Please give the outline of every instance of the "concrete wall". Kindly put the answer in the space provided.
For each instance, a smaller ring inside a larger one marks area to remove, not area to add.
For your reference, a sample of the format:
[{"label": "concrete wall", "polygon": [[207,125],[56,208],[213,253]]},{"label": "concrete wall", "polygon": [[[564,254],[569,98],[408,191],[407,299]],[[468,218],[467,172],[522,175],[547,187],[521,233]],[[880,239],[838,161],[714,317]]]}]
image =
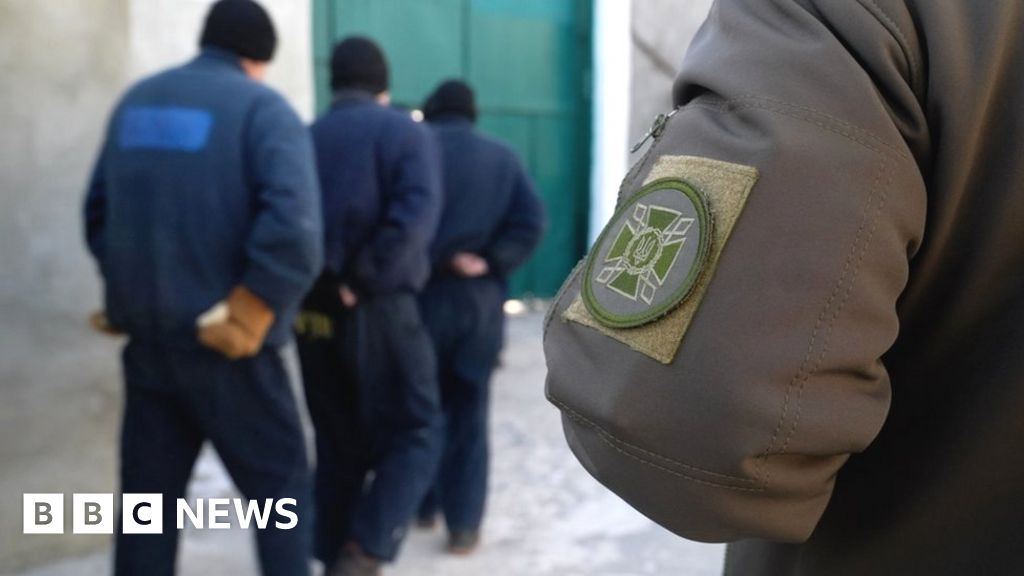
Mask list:
[{"label": "concrete wall", "polygon": [[[204,17],[212,0],[132,0],[130,52],[132,57],[131,72],[134,77],[146,75],[189,58],[195,53],[197,41]],[[312,23],[310,0],[261,0],[262,4],[270,11],[278,31],[279,45],[267,82],[283,92],[306,120],[311,119],[314,108],[314,92],[311,27]]]},{"label": "concrete wall", "polygon": [[86,174],[90,169],[108,109],[127,77],[129,0],[94,0],[90,2],[29,2],[5,0],[0,3],[0,69],[5,84],[0,94],[0,215],[0,413],[0,566],[9,567],[85,550],[104,542],[100,537],[22,536],[22,494],[28,492],[112,491],[115,466],[113,455],[118,403],[114,344],[92,336],[85,327],[86,313],[100,300],[92,266],[82,250],[79,209]]},{"label": "concrete wall", "polygon": [[632,2],[621,0],[594,0],[593,57],[593,83],[591,185],[588,242],[593,243],[615,211],[620,183],[629,166],[629,143],[632,51],[631,28]]},{"label": "concrete wall", "polygon": [[672,86],[688,46],[697,30],[706,17],[713,0],[634,0],[632,4],[631,34],[632,40],[632,91],[631,95],[630,144],[637,141],[646,133],[657,114],[667,112],[672,109]]},{"label": "concrete wall", "polygon": [[[121,91],[139,76],[191,58],[209,0],[91,0],[72,2],[0,0],[0,74],[4,78],[0,98],[0,275],[0,572],[94,549],[109,543],[109,537],[22,535],[22,494],[30,491],[67,493],[66,506],[73,492],[116,492],[116,446],[121,404],[118,357],[121,342],[97,336],[86,328],[86,315],[100,303],[99,282],[83,245],[80,218],[82,195],[109,111]],[[270,82],[283,91],[308,119],[313,107],[309,0],[275,0],[264,3],[272,10],[283,43],[271,73]]]},{"label": "concrete wall", "polygon": [[656,114],[669,112],[672,107],[672,87],[687,48],[696,32],[706,17],[713,0],[595,0],[594,57],[594,129],[592,182],[589,230],[590,242],[594,241],[614,211],[619,185],[628,168],[641,157],[642,151],[631,155],[628,151],[649,129]]}]

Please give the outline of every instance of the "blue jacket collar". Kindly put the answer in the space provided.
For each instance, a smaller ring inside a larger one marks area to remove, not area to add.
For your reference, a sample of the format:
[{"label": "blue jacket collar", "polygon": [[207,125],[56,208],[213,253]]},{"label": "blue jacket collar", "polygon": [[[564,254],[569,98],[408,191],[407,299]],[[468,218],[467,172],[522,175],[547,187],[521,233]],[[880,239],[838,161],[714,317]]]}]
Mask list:
[{"label": "blue jacket collar", "polygon": [[191,62],[194,64],[206,66],[222,67],[244,72],[241,63],[240,57],[233,53],[219,48],[211,47],[206,46],[202,48],[201,53]]},{"label": "blue jacket collar", "polygon": [[331,107],[334,108],[356,104],[377,103],[375,95],[367,91],[351,89],[342,89],[334,93],[333,99]]},{"label": "blue jacket collar", "polygon": [[474,124],[470,119],[459,113],[444,113],[438,114],[428,120],[429,124],[437,126],[467,128],[472,128]]}]

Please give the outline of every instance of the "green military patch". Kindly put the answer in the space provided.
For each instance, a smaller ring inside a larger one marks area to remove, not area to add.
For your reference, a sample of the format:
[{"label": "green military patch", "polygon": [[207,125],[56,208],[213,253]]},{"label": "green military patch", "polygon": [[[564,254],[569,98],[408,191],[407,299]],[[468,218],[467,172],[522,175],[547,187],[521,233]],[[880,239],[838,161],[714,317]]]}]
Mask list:
[{"label": "green military patch", "polygon": [[635,327],[659,318],[677,306],[692,290],[709,250],[712,224],[704,197],[685,181],[675,178],[664,178],[648,184],[620,208],[602,233],[588,258],[583,280],[583,299],[590,313],[604,325],[619,328]]},{"label": "green military patch", "polygon": [[[589,327],[665,364],[672,362],[702,299],[731,233],[758,178],[756,168],[706,158],[686,156],[661,156],[648,176],[645,186],[625,203],[623,209],[617,212],[589,256],[580,294],[564,313],[563,318]],[[708,224],[704,230],[677,219],[693,216],[671,216],[673,212],[682,213],[683,199],[670,204],[646,193],[666,182],[678,182],[697,192],[697,202],[704,200]],[[633,309],[659,310],[633,326],[611,324],[594,312],[585,294],[595,288],[609,292],[601,296],[603,301],[611,301],[611,293],[632,303]],[[706,256],[703,260],[689,257],[705,229],[710,236]],[[677,243],[678,234],[665,234],[665,229],[682,233],[686,240]],[[659,243],[652,241],[651,227],[660,232]],[[652,204],[668,210],[645,213]]]}]

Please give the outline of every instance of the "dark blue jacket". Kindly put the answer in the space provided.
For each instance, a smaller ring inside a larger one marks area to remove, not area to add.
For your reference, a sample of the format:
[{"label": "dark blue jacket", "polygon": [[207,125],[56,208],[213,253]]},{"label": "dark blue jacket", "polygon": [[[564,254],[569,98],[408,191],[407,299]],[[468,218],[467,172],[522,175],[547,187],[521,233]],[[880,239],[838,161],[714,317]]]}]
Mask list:
[{"label": "dark blue jacket", "polygon": [[515,153],[506,145],[477,131],[469,121],[458,116],[444,115],[430,122],[441,149],[443,160],[444,188],[444,207],[438,231],[431,248],[431,258],[439,277],[445,276],[452,256],[459,252],[468,252],[480,255],[488,261],[492,276],[504,282],[512,272],[528,258],[542,237],[545,224],[544,210],[531,182]]},{"label": "dark blue jacket", "polygon": [[106,309],[112,323],[135,337],[177,344],[196,345],[195,319],[240,283],[265,300],[278,316],[267,338],[268,345],[283,345],[290,337],[290,326],[297,306],[322,266],[321,223],[314,160],[307,130],[281,95],[247,78],[233,55],[209,49],[190,63],[144,80],[129,90],[114,112],[84,205],[87,241],[106,283]]},{"label": "dark blue jacket", "polygon": [[403,112],[377,104],[370,94],[362,92],[343,92],[338,95],[332,108],[312,126],[312,131],[322,191],[325,229],[325,263],[327,272],[364,294],[375,295],[421,290],[429,275],[429,244],[435,232],[440,211],[441,187],[437,152],[428,131]]}]

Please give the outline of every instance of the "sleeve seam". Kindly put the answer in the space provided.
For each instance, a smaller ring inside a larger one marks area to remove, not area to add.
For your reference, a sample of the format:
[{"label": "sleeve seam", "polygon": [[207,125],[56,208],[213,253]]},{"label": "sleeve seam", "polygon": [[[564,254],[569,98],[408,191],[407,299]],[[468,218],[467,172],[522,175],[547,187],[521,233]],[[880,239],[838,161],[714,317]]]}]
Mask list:
[{"label": "sleeve seam", "polygon": [[874,0],[858,0],[862,7],[872,15],[893,38],[899,46],[910,72],[910,84],[914,93],[920,98],[918,87],[921,80],[920,67],[916,58],[912,57],[908,39],[894,19]]},{"label": "sleeve seam", "polygon": [[[849,299],[856,279],[859,275],[863,258],[877,228],[878,217],[886,202],[889,191],[889,186],[879,195],[877,191],[884,175],[889,172],[888,161],[881,155],[879,167],[874,177],[871,194],[865,207],[865,214],[849,252],[839,279],[825,303],[813,329],[807,351],[796,373],[787,386],[782,410],[768,446],[758,458],[758,474],[765,472],[765,483],[771,482],[771,470],[764,471],[767,459],[773,454],[784,454],[797,430],[802,410],[802,398],[806,383],[816,373],[829,349],[834,325]],[[791,408],[795,410],[792,423],[784,438],[782,446],[778,450],[774,450]],[[809,364],[814,356],[815,345],[822,331],[822,324],[827,319],[819,350],[813,364]],[[796,390],[795,399],[793,394],[794,386]]]},{"label": "sleeve seam", "polygon": [[[646,456],[657,459],[665,463],[682,467],[693,471],[702,473],[710,476],[747,484],[758,484],[758,479],[741,477],[715,472],[676,460],[645,449],[625,441],[609,432],[599,425],[575,411],[564,403],[554,398],[549,395],[548,399],[567,415],[574,420],[595,430],[604,441],[625,454],[646,463],[657,465],[634,454],[624,451],[622,447],[634,450]],[[716,484],[729,488],[738,488],[729,484]],[[682,474],[676,471],[667,470],[676,474]],[[751,488],[741,488],[737,489],[755,490]],[[756,490],[763,490],[763,485]],[[699,481],[708,482],[704,480],[694,479]]]},{"label": "sleeve seam", "polygon": [[661,472],[676,476],[692,482],[718,488],[742,492],[760,493],[765,491],[765,486],[751,487],[736,486],[702,479],[671,469],[628,452],[618,446],[609,439],[614,438],[592,423],[581,418],[573,413],[566,412],[566,416],[571,420],[581,425],[587,426],[596,432],[601,441],[609,447],[622,455]]},{"label": "sleeve seam", "polygon": [[900,157],[909,160],[910,156],[905,150],[872,132],[819,110],[806,106],[788,103],[761,96],[750,94],[745,94],[716,103],[700,101],[691,103],[679,111],[684,112],[686,108],[697,107],[720,111],[735,111],[749,108],[758,109],[796,119],[813,125],[843,137],[873,152],[882,154],[881,148],[885,148]]}]

